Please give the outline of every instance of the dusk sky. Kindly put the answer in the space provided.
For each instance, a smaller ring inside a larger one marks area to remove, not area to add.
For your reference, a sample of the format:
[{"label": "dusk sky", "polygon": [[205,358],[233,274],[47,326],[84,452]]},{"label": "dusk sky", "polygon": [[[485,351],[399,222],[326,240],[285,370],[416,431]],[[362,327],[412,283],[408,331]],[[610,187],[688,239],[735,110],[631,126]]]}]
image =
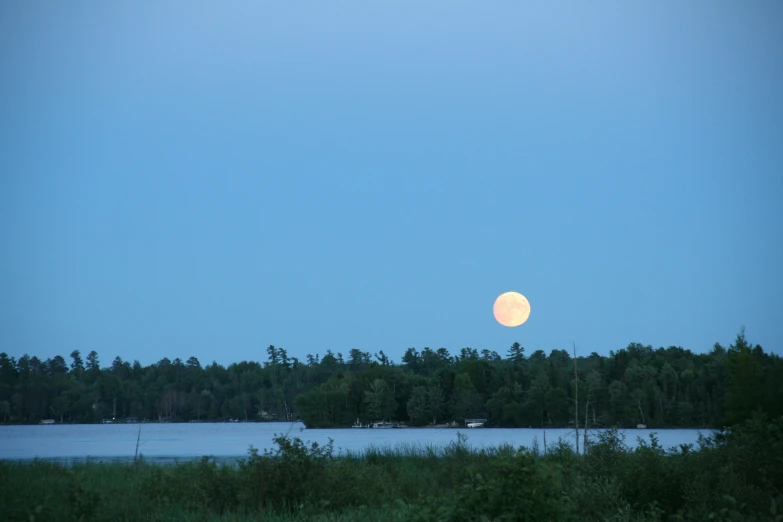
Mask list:
[{"label": "dusk sky", "polygon": [[[580,355],[607,354],[635,342],[655,347],[677,345],[700,353],[732,342],[743,324],[749,341],[783,355],[783,1],[695,1],[681,2],[310,2],[1,2],[0,17],[0,351],[44,357],[97,350],[105,367],[117,355],[147,365],[164,358],[197,356],[202,363],[266,359],[265,347],[273,344],[302,359],[309,353],[383,350],[397,363],[407,347],[505,350],[517,340],[528,352],[578,347]],[[528,297],[533,312],[517,329],[500,326],[491,315],[495,297],[512,289]]]}]

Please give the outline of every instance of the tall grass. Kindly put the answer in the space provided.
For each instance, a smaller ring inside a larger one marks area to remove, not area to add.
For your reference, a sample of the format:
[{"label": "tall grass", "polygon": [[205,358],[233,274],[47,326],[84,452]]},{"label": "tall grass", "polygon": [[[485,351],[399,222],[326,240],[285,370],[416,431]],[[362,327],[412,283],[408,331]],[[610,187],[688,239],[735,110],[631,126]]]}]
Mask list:
[{"label": "tall grass", "polygon": [[211,458],[165,466],[150,464],[89,463],[66,466],[39,461],[26,464],[0,462],[0,520],[183,520],[346,520],[710,520],[783,520],[783,418],[770,421],[758,419],[699,442],[698,446],[663,449],[654,435],[631,451],[617,431],[604,432],[590,445],[587,455],[576,455],[568,443],[550,444],[546,452],[506,445],[488,449],[473,449],[463,435],[444,448],[413,444],[393,448],[377,448],[336,456],[331,443],[322,446],[283,436],[276,438],[277,449],[260,453],[253,448],[238,465],[219,464]]}]

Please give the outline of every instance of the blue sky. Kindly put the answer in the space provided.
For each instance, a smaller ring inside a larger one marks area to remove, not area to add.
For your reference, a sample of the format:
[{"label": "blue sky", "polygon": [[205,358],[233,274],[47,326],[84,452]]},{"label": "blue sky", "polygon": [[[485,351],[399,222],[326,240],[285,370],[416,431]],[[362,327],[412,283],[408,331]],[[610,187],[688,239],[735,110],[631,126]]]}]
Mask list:
[{"label": "blue sky", "polygon": [[[486,348],[503,353],[517,340],[530,351],[568,348],[574,340],[582,353],[609,353],[633,342],[708,351],[716,341],[728,345],[744,324],[750,341],[780,354],[783,350],[783,209],[783,2],[761,0],[752,2],[698,1],[675,3],[435,2],[331,2],[303,4],[262,2],[83,2],[3,2],[0,11],[0,246],[0,351],[45,357],[95,349],[105,365],[116,355],[147,364],[168,356],[221,362],[264,359],[268,344],[285,347],[290,354],[383,350],[398,361],[407,347]],[[501,327],[491,317],[494,298],[509,289],[525,294],[532,305],[530,320],[516,329]]]}]

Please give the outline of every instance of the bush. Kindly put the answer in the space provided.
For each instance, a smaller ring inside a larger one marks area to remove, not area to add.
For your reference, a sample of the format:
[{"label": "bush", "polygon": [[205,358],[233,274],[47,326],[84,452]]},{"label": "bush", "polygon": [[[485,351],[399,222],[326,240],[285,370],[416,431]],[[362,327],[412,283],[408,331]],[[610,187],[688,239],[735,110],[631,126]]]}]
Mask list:
[{"label": "bush", "polygon": [[554,476],[547,467],[526,451],[519,451],[511,458],[496,457],[491,459],[483,475],[472,466],[468,471],[469,477],[461,486],[453,496],[436,498],[428,497],[425,502],[425,507],[420,513],[418,520],[461,521],[486,520],[503,520],[548,521],[561,519],[564,515],[564,508],[569,500],[562,495]]},{"label": "bush", "polygon": [[508,445],[476,451],[469,446],[464,435],[442,450],[430,447],[411,446],[395,449],[372,449],[357,455],[334,457],[333,445],[306,444],[297,438],[275,437],[277,449],[260,454],[253,448],[237,466],[220,465],[212,458],[166,466],[146,464],[81,464],[68,467],[37,461],[30,464],[0,463],[0,520],[114,520],[256,520],[261,514],[265,520],[619,520],[783,520],[783,419],[768,421],[759,417],[700,440],[697,448],[686,446],[663,451],[654,435],[630,451],[616,429],[600,433],[585,456],[576,455],[571,446],[562,440],[544,456]]},{"label": "bush", "polygon": [[256,448],[250,447],[249,458],[239,462],[239,475],[242,504],[248,504],[260,510],[267,506],[288,512],[292,512],[302,508],[307,500],[324,498],[323,486],[326,476],[327,464],[333,457],[333,443],[331,438],[326,446],[321,447],[318,443],[312,443],[309,448],[298,438],[291,439],[286,436],[276,436],[273,440],[278,446],[278,450],[265,450],[264,455],[260,456]]}]

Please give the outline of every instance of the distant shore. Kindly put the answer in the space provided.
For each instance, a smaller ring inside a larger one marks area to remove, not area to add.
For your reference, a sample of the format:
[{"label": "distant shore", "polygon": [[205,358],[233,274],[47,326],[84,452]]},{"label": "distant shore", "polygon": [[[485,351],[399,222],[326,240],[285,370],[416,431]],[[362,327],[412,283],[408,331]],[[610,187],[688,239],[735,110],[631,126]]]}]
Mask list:
[{"label": "distant shore", "polygon": [[[74,426],[78,425],[87,426],[93,426],[99,424],[143,424],[147,425],[162,424],[251,424],[304,424],[301,420],[287,421],[245,420],[191,420],[187,421],[181,420],[130,420],[118,419],[109,422],[101,421],[84,423],[72,422],[58,422],[0,423],[0,427],[7,426],[30,426],[37,425]],[[488,425],[473,427],[453,422],[433,425],[415,426],[400,423],[390,427],[378,428],[365,425],[360,427],[356,426],[308,426],[304,425],[303,429],[314,430],[322,430],[383,429],[498,429],[573,430],[573,426],[507,426],[503,427]],[[678,430],[682,429],[691,430],[716,430],[720,427],[690,426],[655,426],[637,425],[635,426],[616,426],[622,430],[634,430],[638,429],[655,430]],[[590,426],[588,430],[601,430],[610,428],[606,426]],[[581,426],[580,431],[585,430]]]}]

